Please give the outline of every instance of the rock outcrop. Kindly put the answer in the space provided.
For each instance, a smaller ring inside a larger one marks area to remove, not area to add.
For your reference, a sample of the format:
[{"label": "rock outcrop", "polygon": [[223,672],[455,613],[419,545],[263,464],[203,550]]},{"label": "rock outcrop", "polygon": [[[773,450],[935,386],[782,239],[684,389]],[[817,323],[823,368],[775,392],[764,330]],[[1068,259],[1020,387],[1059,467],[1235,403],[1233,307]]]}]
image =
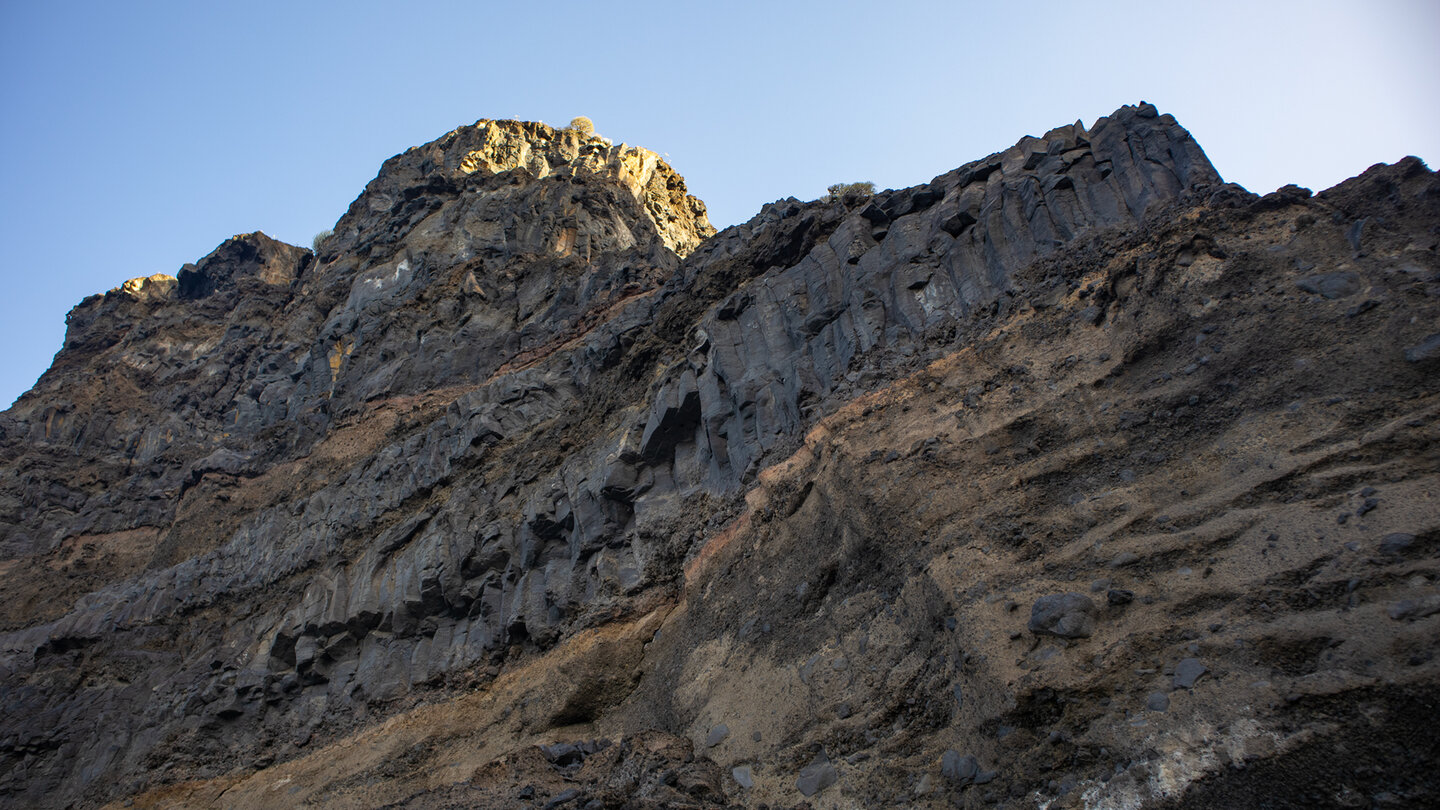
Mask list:
[{"label": "rock outcrop", "polygon": [[[1434,706],[1437,526],[1434,357],[1440,181],[1414,158],[1316,195],[1291,187],[1261,198],[1224,183],[1184,128],[1147,104],[1049,132],[910,189],[838,200],[773,202],[747,223],[715,234],[681,178],[653,153],[534,123],[483,121],[391,159],[313,254],[254,233],[233,238],[177,275],[138,279],[77,306],[54,366],[0,421],[0,621],[0,801],[53,807],[131,798],[145,806],[450,806],[788,806],[812,795],[877,806],[1060,802],[1154,807],[1253,794],[1256,767],[1305,771],[1347,735],[1359,761],[1389,750],[1366,723],[1418,735],[1410,705]],[[1423,797],[1435,780],[1391,762],[1358,782],[1271,779],[1340,806],[1354,796]]]}]

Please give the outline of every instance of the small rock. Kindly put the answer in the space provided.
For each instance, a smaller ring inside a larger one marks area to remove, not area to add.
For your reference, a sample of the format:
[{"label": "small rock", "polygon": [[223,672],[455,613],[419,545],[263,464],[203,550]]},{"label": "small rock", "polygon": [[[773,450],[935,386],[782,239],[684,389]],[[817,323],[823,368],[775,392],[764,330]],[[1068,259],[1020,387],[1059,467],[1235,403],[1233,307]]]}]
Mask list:
[{"label": "small rock", "polygon": [[1373,497],[1366,497],[1361,506],[1357,508],[1355,513],[1357,517],[1362,516],[1376,508],[1379,504],[1379,500]]},{"label": "small rock", "polygon": [[762,734],[760,731],[756,731],[751,734],[752,741],[756,742],[760,742],[762,739]]},{"label": "small rock", "polygon": [[994,771],[981,771],[976,757],[972,755],[961,755],[953,749],[949,749],[942,754],[941,765],[941,772],[945,779],[958,787],[963,787],[973,784],[985,784],[993,780],[996,775]]},{"label": "small rock", "polygon": [[1120,568],[1138,562],[1140,559],[1139,555],[1133,552],[1126,551],[1120,553],[1110,561],[1109,567],[1114,568]]},{"label": "small rock", "polygon": [[796,783],[796,787],[804,796],[809,797],[834,784],[838,781],[838,773],[825,754],[821,751],[810,764],[802,768]]},{"label": "small rock", "polygon": [[1387,605],[1387,613],[1389,617],[1395,620],[1402,620],[1407,618],[1414,613],[1417,604],[1412,600],[1401,600]]},{"label": "small rock", "polygon": [[721,723],[710,730],[705,740],[705,745],[707,748],[716,746],[728,736],[730,732],[728,725]]},{"label": "small rock", "polygon": [[753,774],[750,766],[738,766],[732,769],[732,776],[739,785],[745,789],[750,789],[753,785]]},{"label": "small rock", "polygon": [[1383,536],[1380,545],[1380,551],[1385,554],[1397,555],[1401,554],[1412,546],[1416,539],[1415,535],[1406,533],[1393,533]]},{"label": "small rock", "polygon": [[926,773],[921,776],[914,789],[914,794],[917,796],[929,795],[933,790],[933,780],[931,774]]},{"label": "small rock", "polygon": [[1440,332],[1429,336],[1419,343],[1405,350],[1404,357],[1408,362],[1416,363],[1440,357]]},{"label": "small rock", "polygon": [[1107,592],[1107,601],[1110,606],[1119,606],[1127,604],[1133,601],[1134,595],[1132,591],[1124,589],[1112,589]]},{"label": "small rock", "polygon": [[850,717],[853,713],[852,708],[849,703],[840,703],[836,710],[836,715],[838,719],[845,719]]},{"label": "small rock", "polygon": [[1096,607],[1092,600],[1082,594],[1070,592],[1042,597],[1034,603],[1027,627],[1032,633],[1039,635],[1052,635],[1064,638],[1088,638],[1094,631],[1094,614]]},{"label": "small rock", "polygon": [[1187,689],[1192,688],[1197,679],[1209,670],[1196,658],[1187,658],[1182,660],[1176,665],[1172,682],[1174,689],[1183,688]]},{"label": "small rock", "polygon": [[570,788],[558,794],[544,805],[545,810],[552,810],[565,804],[571,801],[580,795],[580,791],[574,788]]},{"label": "small rock", "polygon": [[1296,284],[1304,291],[1320,295],[1324,298],[1334,300],[1352,295],[1361,289],[1361,281],[1359,276],[1353,272],[1339,271],[1308,276],[1297,280]]},{"label": "small rock", "polygon": [[1092,581],[1090,585],[1090,591],[1096,593],[1108,590],[1111,584],[1111,580],[1107,578],[1103,578]]},{"label": "small rock", "polygon": [[1440,613],[1440,594],[1434,594],[1418,600],[1403,600],[1390,604],[1387,608],[1387,613],[1392,619],[1397,620],[1417,619]]},{"label": "small rock", "polygon": [[540,745],[541,754],[549,761],[558,766],[563,767],[581,762],[584,757],[584,752],[575,745],[567,743],[561,743],[553,745]]},{"label": "small rock", "polygon": [[1146,708],[1151,711],[1160,712],[1166,712],[1170,705],[1170,698],[1165,692],[1156,692],[1149,695],[1146,704]]}]

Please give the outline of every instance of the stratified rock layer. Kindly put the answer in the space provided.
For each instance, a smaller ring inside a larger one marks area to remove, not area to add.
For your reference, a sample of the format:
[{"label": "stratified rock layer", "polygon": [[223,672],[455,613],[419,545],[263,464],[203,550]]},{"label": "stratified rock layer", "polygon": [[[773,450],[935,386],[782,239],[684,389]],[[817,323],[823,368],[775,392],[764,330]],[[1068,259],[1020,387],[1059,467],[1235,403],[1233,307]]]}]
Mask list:
[{"label": "stratified rock layer", "polygon": [[[77,306],[53,369],[0,420],[4,716],[0,798],[55,807],[137,795],[142,802],[261,807],[309,802],[334,806],[795,804],[806,794],[880,806],[1087,800],[1129,806],[1227,794],[1227,763],[1300,757],[1329,738],[1310,713],[1338,694],[1385,714],[1407,699],[1433,705],[1437,522],[1433,357],[1440,182],[1416,160],[1379,168],[1315,198],[1293,186],[1261,199],[1224,184],[1186,131],[1145,104],[1033,138],[919,187],[838,201],[780,201],[716,236],[680,178],[652,153],[534,124],[483,121],[391,159],[314,254],[254,234],[234,238],[176,276],[136,280]],[[1377,770],[1373,789],[1406,799],[1434,786],[1397,768]],[[1085,614],[1025,627],[1058,594]],[[1312,778],[1315,803],[1349,800]]]}]

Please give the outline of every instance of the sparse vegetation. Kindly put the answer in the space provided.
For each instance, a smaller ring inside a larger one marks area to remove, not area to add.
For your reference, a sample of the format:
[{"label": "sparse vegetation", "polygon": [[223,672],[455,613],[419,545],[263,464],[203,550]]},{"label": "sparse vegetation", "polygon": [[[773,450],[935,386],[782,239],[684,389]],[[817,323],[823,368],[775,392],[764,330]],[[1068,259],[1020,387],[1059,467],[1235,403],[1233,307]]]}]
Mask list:
[{"label": "sparse vegetation", "polygon": [[333,233],[332,229],[325,229],[315,234],[312,240],[312,251],[318,255],[322,245]]},{"label": "sparse vegetation", "polygon": [[841,201],[847,199],[859,199],[873,196],[875,192],[874,182],[864,181],[851,183],[837,183],[828,187],[826,199],[832,201]]},{"label": "sparse vegetation", "polygon": [[582,116],[577,116],[571,120],[566,129],[578,132],[583,138],[589,138],[595,134],[593,122],[588,117]]}]

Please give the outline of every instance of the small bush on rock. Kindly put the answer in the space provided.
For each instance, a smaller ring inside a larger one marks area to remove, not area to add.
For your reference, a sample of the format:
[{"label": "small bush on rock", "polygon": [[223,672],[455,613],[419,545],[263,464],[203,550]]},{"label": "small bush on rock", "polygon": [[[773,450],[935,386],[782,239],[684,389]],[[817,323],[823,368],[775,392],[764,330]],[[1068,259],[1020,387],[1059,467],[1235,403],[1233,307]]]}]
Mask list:
[{"label": "small bush on rock", "polygon": [[852,183],[839,183],[829,186],[827,190],[827,200],[834,201],[840,201],[848,199],[858,199],[873,196],[875,192],[874,182],[864,181]]},{"label": "small bush on rock", "polygon": [[333,233],[332,229],[325,229],[315,234],[312,240],[312,251],[318,255],[322,245]]},{"label": "small bush on rock", "polygon": [[588,138],[594,135],[594,126],[592,120],[582,115],[574,118],[566,128],[580,133],[582,137]]}]

